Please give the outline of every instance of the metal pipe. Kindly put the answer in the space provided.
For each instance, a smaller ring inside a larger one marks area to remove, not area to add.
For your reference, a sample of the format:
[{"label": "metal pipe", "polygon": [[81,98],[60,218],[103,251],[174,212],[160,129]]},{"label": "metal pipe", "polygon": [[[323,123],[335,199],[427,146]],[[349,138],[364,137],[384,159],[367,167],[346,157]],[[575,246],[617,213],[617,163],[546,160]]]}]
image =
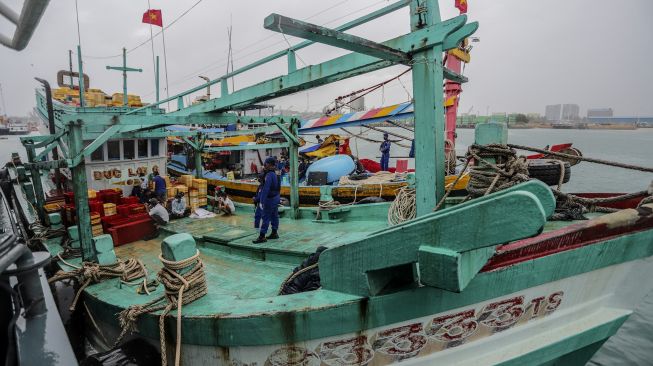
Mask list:
[{"label": "metal pipe", "polygon": [[4,17],[15,25],[18,24],[19,20],[19,14],[18,14],[12,9],[7,6],[4,2],[0,2],[0,15],[3,15]]},{"label": "metal pipe", "polygon": [[[55,125],[51,92],[51,88],[48,81],[40,78],[34,78],[38,81],[44,86],[46,102],[46,106],[48,117],[49,134],[54,135],[56,132]],[[63,191],[61,177],[61,173],[59,168],[55,168],[55,178],[57,193],[62,195]],[[54,161],[59,160],[59,156],[57,147],[55,146],[52,150],[52,155]],[[72,75],[71,77],[71,87],[72,85]],[[52,143],[56,143],[56,141]]]},{"label": "metal pipe", "polygon": [[5,36],[0,36],[0,43],[15,50],[20,51],[26,47],[30,40],[50,0],[25,0],[20,16],[18,16],[10,9],[3,5],[4,8],[0,8],[0,13],[16,25],[16,28],[12,40]]},{"label": "metal pipe", "polygon": [[[211,94],[210,90],[210,85],[208,85],[207,88],[207,100],[210,99]],[[198,76],[198,77],[204,80],[208,83],[210,82],[210,78],[209,78],[205,76],[200,76],[202,75]]]}]

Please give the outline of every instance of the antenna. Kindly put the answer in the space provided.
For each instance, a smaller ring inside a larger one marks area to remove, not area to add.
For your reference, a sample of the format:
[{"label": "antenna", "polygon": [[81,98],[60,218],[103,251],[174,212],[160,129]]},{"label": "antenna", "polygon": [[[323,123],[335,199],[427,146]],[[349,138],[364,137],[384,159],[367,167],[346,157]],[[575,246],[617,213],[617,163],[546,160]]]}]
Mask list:
[{"label": "antenna", "polygon": [[[228,50],[228,54],[227,59],[228,57],[227,66],[227,74],[231,73],[230,72],[230,67],[232,73],[234,70],[233,62],[232,41],[232,31],[233,27],[232,20],[232,15],[230,15],[230,24],[228,28],[227,27],[228,37],[228,44],[229,42]],[[232,85],[232,93],[235,89],[235,83],[233,75],[231,79]]]}]

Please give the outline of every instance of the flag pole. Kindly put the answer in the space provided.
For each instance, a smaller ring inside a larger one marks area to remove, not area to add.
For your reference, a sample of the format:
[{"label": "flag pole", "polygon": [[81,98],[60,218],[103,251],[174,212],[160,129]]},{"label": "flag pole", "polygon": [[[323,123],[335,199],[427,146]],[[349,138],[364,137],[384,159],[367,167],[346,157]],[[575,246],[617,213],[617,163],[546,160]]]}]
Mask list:
[{"label": "flag pole", "polygon": [[[154,50],[153,35],[153,30],[152,25],[153,24],[149,23],[150,32],[150,36],[153,65],[153,69],[156,69],[155,54]],[[148,0],[148,15],[151,10],[150,1],[151,0]],[[157,77],[155,74],[155,85],[158,89],[158,84]]]},{"label": "flag pole", "polygon": [[[166,82],[166,98],[169,98],[169,89],[168,78],[167,59],[166,48],[165,35],[164,31],[165,27],[162,26],[162,30],[161,30],[163,46],[164,60],[165,84]],[[170,111],[169,101],[167,102],[168,112]]]}]

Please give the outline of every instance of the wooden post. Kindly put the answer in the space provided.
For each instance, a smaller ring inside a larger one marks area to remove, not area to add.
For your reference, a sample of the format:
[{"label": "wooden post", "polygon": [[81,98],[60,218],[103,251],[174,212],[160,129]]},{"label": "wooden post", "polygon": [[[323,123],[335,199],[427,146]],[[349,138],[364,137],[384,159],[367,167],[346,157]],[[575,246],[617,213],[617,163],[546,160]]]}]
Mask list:
[{"label": "wooden post", "polygon": [[196,138],[194,150],[195,171],[195,175],[197,179],[202,178],[203,175],[202,172],[203,167],[202,162],[202,139],[200,134],[198,134]]},{"label": "wooden post", "polygon": [[[78,221],[79,235],[82,251],[82,261],[96,261],[96,255],[92,241],[92,234],[88,201],[88,193],[85,160],[83,157],[79,163],[71,168],[74,197],[77,217]],[[82,120],[69,123],[69,141],[70,157],[76,157],[81,155],[84,148],[82,133]]]},{"label": "wooden post", "polygon": [[[298,186],[299,182],[298,171],[298,144],[289,139],[288,138],[289,147],[290,169],[290,205],[292,209],[292,213],[291,217],[294,219],[299,219],[299,190]],[[293,136],[297,136],[298,130],[298,120],[292,119],[290,126],[290,131]]]},{"label": "wooden post", "polygon": [[[30,165],[30,172],[37,205],[37,212],[41,223],[46,224],[46,218],[44,206],[45,204],[45,197],[42,184],[41,178],[41,174],[40,169],[36,168],[34,165]],[[35,158],[36,155],[34,147],[27,145],[29,146],[25,146],[29,163],[36,163]]]},{"label": "wooden post", "polygon": [[[444,123],[443,90],[442,45],[440,44],[413,55],[413,65],[412,73],[414,96],[416,183],[416,208],[418,217],[430,213],[444,194],[444,178],[445,174],[444,157]],[[411,17],[411,30],[414,31],[440,22],[440,14],[437,0],[424,0],[419,5],[417,1],[410,2]]]}]

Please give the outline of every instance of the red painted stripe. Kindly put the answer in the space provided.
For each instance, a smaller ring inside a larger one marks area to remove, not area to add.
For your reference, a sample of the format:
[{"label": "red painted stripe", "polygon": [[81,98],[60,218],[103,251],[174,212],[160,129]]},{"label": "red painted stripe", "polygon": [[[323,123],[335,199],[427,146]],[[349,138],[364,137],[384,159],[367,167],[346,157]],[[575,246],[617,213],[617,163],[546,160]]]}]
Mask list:
[{"label": "red painted stripe", "polygon": [[381,108],[376,108],[369,111],[359,118],[362,120],[375,117],[379,110],[383,109]]},{"label": "red painted stripe", "polygon": [[497,247],[496,253],[483,268],[480,272],[486,272],[503,268],[519,263],[554,254],[602,242],[624,235],[647,230],[653,230],[653,212],[647,208],[638,209],[639,216],[637,220],[629,225],[610,227],[602,220],[594,220],[573,224],[561,229],[541,234],[535,237],[521,240]]},{"label": "red painted stripe", "polygon": [[328,116],[327,116],[319,118],[317,121],[316,120],[310,128],[322,126],[330,117]]}]

